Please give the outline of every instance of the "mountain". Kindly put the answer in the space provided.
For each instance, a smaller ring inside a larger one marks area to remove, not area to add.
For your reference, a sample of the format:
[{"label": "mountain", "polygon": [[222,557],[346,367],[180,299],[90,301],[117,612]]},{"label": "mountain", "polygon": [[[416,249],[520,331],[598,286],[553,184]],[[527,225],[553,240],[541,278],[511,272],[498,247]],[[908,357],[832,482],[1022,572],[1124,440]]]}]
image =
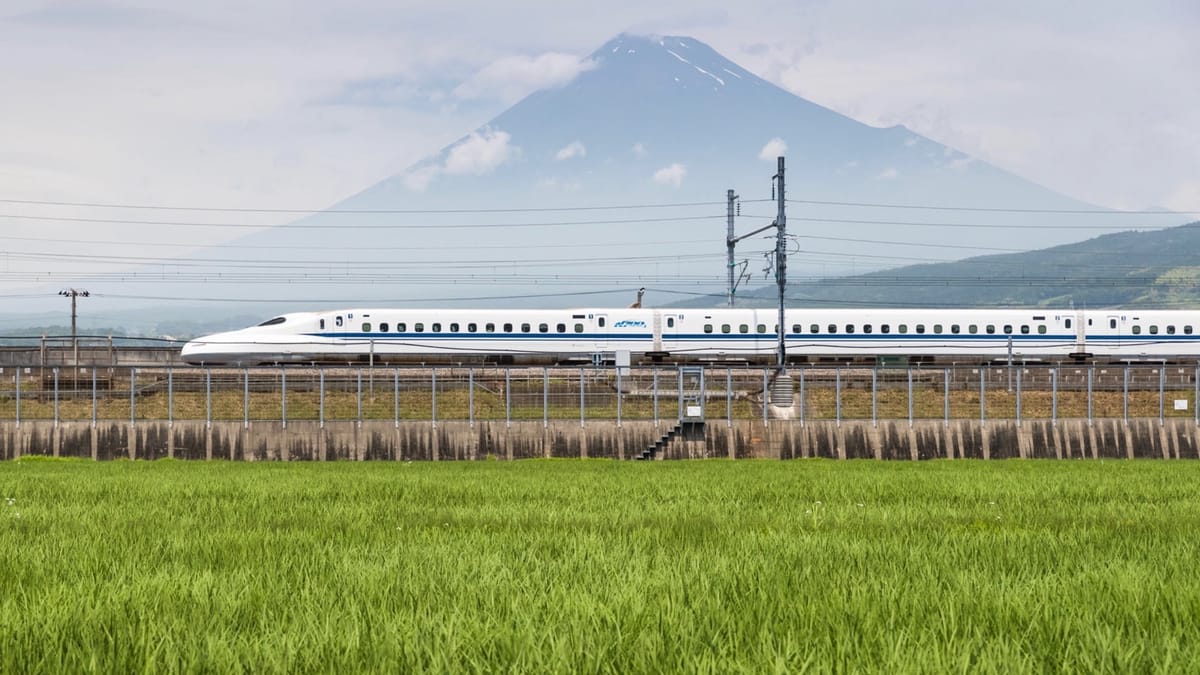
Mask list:
[{"label": "mountain", "polygon": [[[789,284],[788,306],[895,306],[918,307],[960,306],[1149,307],[1193,308],[1200,306],[1200,221],[1189,225],[1148,232],[1125,232],[1108,234],[1082,242],[1023,253],[983,256],[951,263],[916,265],[869,274],[814,280],[802,279],[803,269],[790,268],[797,281]],[[777,305],[777,290],[772,287],[749,290],[738,295],[737,306],[770,307]],[[698,307],[724,304],[724,297],[712,295],[679,304]]]},{"label": "mountain", "polygon": [[[583,71],[565,86],[534,92],[440,152],[318,214],[232,241],[235,245],[92,284],[90,306],[111,316],[103,294],[156,300],[204,298],[226,315],[364,304],[565,306],[629,303],[640,286],[664,301],[725,288],[726,190],[741,194],[737,230],[742,234],[770,224],[777,213],[771,188],[778,153],[787,158],[788,232],[797,239],[790,266],[827,278],[933,259],[968,256],[990,249],[1025,250],[1055,246],[1120,229],[1180,224],[1173,214],[1114,214],[1054,192],[900,126],[877,129],[774,86],[692,38],[619,35],[591,54]],[[764,235],[740,243],[737,255],[759,270],[772,243]]]}]

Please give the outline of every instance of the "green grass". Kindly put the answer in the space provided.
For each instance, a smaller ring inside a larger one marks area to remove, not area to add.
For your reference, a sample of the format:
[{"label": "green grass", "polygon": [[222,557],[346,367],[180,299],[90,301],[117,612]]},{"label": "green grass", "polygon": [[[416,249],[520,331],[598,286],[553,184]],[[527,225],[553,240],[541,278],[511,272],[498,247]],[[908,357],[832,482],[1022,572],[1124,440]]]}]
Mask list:
[{"label": "green grass", "polygon": [[24,460],[0,465],[0,672],[262,671],[825,672],[1194,672],[1200,664],[1200,583],[1196,582],[1200,517],[1200,462],[744,462],[634,463],[563,461],[434,464],[254,464]]}]

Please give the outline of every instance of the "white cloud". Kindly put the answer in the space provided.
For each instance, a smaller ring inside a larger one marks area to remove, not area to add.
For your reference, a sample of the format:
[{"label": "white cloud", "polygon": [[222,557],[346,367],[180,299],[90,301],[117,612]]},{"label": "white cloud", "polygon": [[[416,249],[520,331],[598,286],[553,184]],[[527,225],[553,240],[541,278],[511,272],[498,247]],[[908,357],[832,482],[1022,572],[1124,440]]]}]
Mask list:
[{"label": "white cloud", "polygon": [[548,52],[535,57],[513,56],[502,58],[486,66],[453,90],[454,95],[461,99],[498,99],[511,102],[539,89],[560,86],[571,81],[580,73],[595,67],[595,63],[571,54]]},{"label": "white cloud", "polygon": [[510,144],[511,136],[508,132],[486,128],[480,132],[473,132],[465,139],[450,148],[443,169],[444,173],[452,175],[482,175],[490,173],[513,156],[518,149]]},{"label": "white cloud", "polygon": [[556,152],[555,159],[561,161],[577,157],[586,157],[586,148],[581,141],[576,140]]},{"label": "white cloud", "polygon": [[632,147],[632,151],[634,155],[640,158],[645,157],[648,153],[645,145],[641,142],[636,142]]},{"label": "white cloud", "polygon": [[679,188],[687,172],[686,167],[682,164],[678,163],[674,163],[666,167],[662,168],[654,173],[653,180],[658,183]]},{"label": "white cloud", "polygon": [[874,177],[878,180],[888,180],[895,179],[899,173],[897,169],[893,167],[888,167]]},{"label": "white cloud", "polygon": [[760,160],[771,161],[775,161],[778,157],[786,155],[787,145],[785,141],[778,137],[774,137],[763,146],[758,156]]}]

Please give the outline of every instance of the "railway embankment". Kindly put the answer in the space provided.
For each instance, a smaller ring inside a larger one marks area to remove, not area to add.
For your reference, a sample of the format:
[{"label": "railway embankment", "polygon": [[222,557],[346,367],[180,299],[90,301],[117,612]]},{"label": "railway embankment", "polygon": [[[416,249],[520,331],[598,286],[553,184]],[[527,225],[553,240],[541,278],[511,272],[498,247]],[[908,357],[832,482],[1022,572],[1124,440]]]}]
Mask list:
[{"label": "railway embankment", "polygon": [[1200,459],[1200,429],[1193,420],[1175,418],[1085,419],[1063,418],[1056,420],[958,420],[872,421],[721,420],[697,424],[671,435],[676,422],[554,421],[449,421],[443,422],[378,420],[319,422],[148,421],[126,422],[48,421],[0,422],[0,460],[32,455],[97,459],[163,459],[258,461],[459,461],[573,458],[635,459],[657,445],[651,459],[749,458],[776,459],[810,458],[899,460],[1048,458],[1067,459]]}]

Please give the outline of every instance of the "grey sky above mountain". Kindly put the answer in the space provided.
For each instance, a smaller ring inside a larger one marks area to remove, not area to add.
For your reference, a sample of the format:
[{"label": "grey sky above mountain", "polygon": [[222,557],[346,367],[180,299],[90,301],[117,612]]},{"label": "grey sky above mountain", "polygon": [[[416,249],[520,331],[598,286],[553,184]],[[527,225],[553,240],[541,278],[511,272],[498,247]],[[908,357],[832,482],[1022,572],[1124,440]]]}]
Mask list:
[{"label": "grey sky above mountain", "polygon": [[[473,2],[291,1],[189,3],[8,0],[0,10],[0,54],[11,67],[0,69],[5,124],[0,126],[0,199],[320,210],[389,176],[401,175],[537,89],[562,86],[592,66],[587,55],[617,33],[691,35],[771,83],[865,123],[882,127],[901,124],[914,132],[1075,198],[1113,208],[1165,207],[1200,211],[1200,92],[1194,75],[1200,50],[1191,38],[1200,26],[1200,10],[1194,2],[1010,2],[987,7],[946,0],[862,3],[751,1],[737,5],[699,0],[634,3]],[[137,232],[145,255],[178,255],[183,248],[236,239],[245,230],[214,228],[178,229],[146,227]],[[105,224],[38,221],[6,229],[31,239],[99,240],[112,232]],[[695,167],[665,163],[647,177],[665,196],[695,175]],[[239,223],[264,226],[294,220],[295,214],[238,214]],[[56,217],[103,218],[112,212],[82,208],[51,210]],[[50,209],[7,203],[0,212],[9,215],[46,215]],[[441,165],[469,174],[477,157],[459,155]],[[46,260],[47,282],[68,278],[70,271]],[[566,161],[589,150],[568,142],[556,149]],[[428,192],[412,189],[414,205]]]}]

